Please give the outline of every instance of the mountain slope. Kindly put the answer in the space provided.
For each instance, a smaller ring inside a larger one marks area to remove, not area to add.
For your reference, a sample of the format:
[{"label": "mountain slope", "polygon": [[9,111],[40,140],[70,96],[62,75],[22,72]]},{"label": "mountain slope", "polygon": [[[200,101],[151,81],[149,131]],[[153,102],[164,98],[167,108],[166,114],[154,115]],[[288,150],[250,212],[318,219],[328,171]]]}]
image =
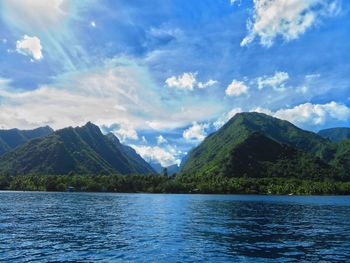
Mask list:
[{"label": "mountain slope", "polygon": [[350,170],[350,139],[346,139],[339,142],[337,144],[336,151],[333,158],[330,163],[335,167],[340,167],[342,168],[340,172],[342,177],[344,178],[349,176]]},{"label": "mountain slope", "polygon": [[333,128],[322,130],[318,132],[319,135],[334,142],[339,142],[343,140],[348,139],[350,138],[350,128],[342,127],[338,127],[340,128]]},{"label": "mountain slope", "polygon": [[23,174],[29,173],[48,174],[66,174],[72,172],[82,174],[117,173],[126,174],[134,173],[147,174],[153,172],[152,168],[140,157],[131,154],[131,150],[120,144],[117,138],[113,141],[110,136],[103,135],[97,126],[89,122],[85,126],[74,128],[71,127],[59,130],[45,137],[32,140],[10,152],[0,157],[0,172],[4,173]]},{"label": "mountain slope", "polygon": [[0,155],[1,155],[17,147],[18,146],[23,144],[34,138],[39,138],[47,135],[53,132],[53,130],[48,126],[44,126],[46,127],[41,127],[31,130],[22,130],[16,129],[4,130],[0,130]]},{"label": "mountain slope", "polygon": [[282,176],[294,176],[296,171],[298,176],[317,177],[321,175],[317,170],[322,171],[322,174],[328,174],[330,167],[326,162],[333,156],[333,149],[331,143],[327,140],[316,134],[303,130],[288,122],[260,113],[240,113],[235,116],[218,131],[210,135],[197,147],[190,152],[188,158],[181,171],[181,175],[188,174],[194,174],[201,175],[205,174],[229,176],[242,176],[257,177],[279,175],[284,172],[289,171]]}]

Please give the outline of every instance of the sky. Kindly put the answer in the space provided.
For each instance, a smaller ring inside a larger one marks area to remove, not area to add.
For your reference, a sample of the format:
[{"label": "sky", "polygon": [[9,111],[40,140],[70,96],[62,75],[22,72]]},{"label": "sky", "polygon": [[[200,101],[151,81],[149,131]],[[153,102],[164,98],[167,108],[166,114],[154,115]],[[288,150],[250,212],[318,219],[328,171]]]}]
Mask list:
[{"label": "sky", "polygon": [[90,121],[98,125],[104,133],[113,132],[122,142],[135,148],[146,160],[160,163],[164,166],[179,163],[189,150],[197,145],[209,134],[215,131],[237,113],[244,111],[257,111],[287,120],[304,129],[315,131],[325,128],[350,125],[350,0],[173,0],[0,0],[0,129],[16,128],[29,129],[46,125],[59,129],[69,126],[80,126]]}]

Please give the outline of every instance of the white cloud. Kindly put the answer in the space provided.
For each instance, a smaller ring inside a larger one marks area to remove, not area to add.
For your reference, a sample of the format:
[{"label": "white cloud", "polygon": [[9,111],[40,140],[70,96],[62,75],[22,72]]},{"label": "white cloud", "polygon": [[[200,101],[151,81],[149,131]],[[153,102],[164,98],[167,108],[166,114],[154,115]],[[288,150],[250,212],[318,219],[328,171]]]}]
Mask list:
[{"label": "white cloud", "polygon": [[257,79],[258,89],[260,90],[266,87],[270,87],[274,89],[274,90],[278,90],[280,91],[285,89],[285,84],[286,82],[289,78],[289,74],[285,72],[276,72],[274,76],[268,77],[269,76],[260,77]]},{"label": "white cloud", "polygon": [[237,107],[239,108],[234,108],[229,112],[223,115],[214,122],[213,124],[216,130],[218,130],[220,128],[228,121],[238,113],[240,113],[242,112],[242,108]]},{"label": "white cloud", "polygon": [[191,72],[187,73],[183,73],[183,75],[181,76],[175,77],[177,76],[173,76],[167,79],[166,80],[165,82],[168,86],[169,87],[188,90],[193,90],[194,86],[196,82],[196,74],[194,73],[189,73]]},{"label": "white cloud", "polygon": [[278,118],[285,119],[297,124],[306,124],[311,123],[315,125],[324,125],[328,121],[334,120],[341,121],[345,121],[349,119],[350,115],[350,109],[343,104],[337,103],[333,101],[326,104],[314,104],[308,103],[302,104],[290,109],[282,109],[277,111],[274,115]]},{"label": "white cloud", "polygon": [[197,86],[198,86],[199,89],[203,89],[209,87],[210,87],[218,83],[218,81],[210,79],[210,80],[204,83],[200,82],[199,82]]},{"label": "white cloud", "polygon": [[[286,120],[292,123],[301,127],[310,128],[315,128],[315,126],[321,127],[325,125],[329,126],[330,125],[349,121],[350,117],[350,108],[343,104],[332,101],[328,103],[322,104],[318,104],[306,103],[298,105],[292,108],[283,108],[276,111],[261,107],[253,108],[247,111],[251,112],[255,112],[262,113],[281,119]],[[231,111],[223,115],[216,121],[213,124],[216,130],[220,128],[228,121],[234,116],[238,113],[244,112],[241,108],[233,108]]]},{"label": "white cloud", "polygon": [[43,58],[41,42],[39,38],[35,36],[31,37],[27,35],[24,35],[22,39],[17,41],[16,44],[16,50],[18,53],[26,55],[31,57],[36,60],[39,60]]},{"label": "white cloud", "polygon": [[128,139],[134,140],[138,140],[139,139],[137,131],[131,126],[127,124],[122,124],[117,128],[112,131],[121,141],[121,142],[125,142]]},{"label": "white cloud", "polygon": [[95,21],[91,21],[90,24],[91,26],[95,28],[96,26],[96,25]]},{"label": "white cloud", "polygon": [[249,88],[241,81],[233,80],[230,85],[229,85],[225,91],[225,93],[229,96],[237,96],[237,97],[243,94],[245,94],[247,93]]},{"label": "white cloud", "polygon": [[168,87],[186,90],[192,90],[196,88],[202,89],[210,87],[218,83],[216,80],[211,79],[206,82],[198,82],[196,78],[197,74],[198,73],[186,72],[179,76],[172,76],[168,78],[167,78],[165,82]]},{"label": "white cloud", "polygon": [[162,144],[167,143],[167,140],[161,135],[160,134],[157,138],[157,143],[158,145]]},{"label": "white cloud", "polygon": [[[124,137],[137,138],[134,130],[145,125],[144,118],[139,113],[163,120],[162,114],[170,116],[160,109],[164,108],[159,99],[151,81],[147,79],[146,72],[134,65],[124,65],[119,66],[109,65],[103,68],[86,72],[77,72],[57,77],[55,84],[42,86],[36,89],[26,91],[7,87],[0,89],[2,100],[0,107],[0,123],[6,127],[31,128],[47,124],[56,129],[71,126],[82,125],[88,121],[109,126],[115,123],[121,124],[121,129],[117,132]],[[154,98],[151,106],[145,98]]]},{"label": "white cloud", "polygon": [[324,104],[315,104],[307,103],[298,105],[292,108],[280,109],[274,112],[270,110],[262,108],[257,108],[250,110],[252,111],[264,113],[281,119],[287,120],[297,125],[305,126],[309,127],[314,126],[321,126],[329,122],[329,123],[338,121],[343,122],[347,121],[350,117],[350,108],[343,104],[332,101],[328,103]]},{"label": "white cloud", "polygon": [[207,124],[200,124],[196,122],[194,122],[191,127],[190,127],[183,132],[183,138],[185,138],[187,140],[191,140],[200,141],[204,140],[207,134],[205,130],[209,128],[209,125]]},{"label": "white cloud", "polygon": [[241,41],[241,46],[244,46],[252,42],[256,37],[260,37],[260,43],[264,46],[270,47],[277,36],[281,36],[284,40],[288,41],[296,39],[321,18],[325,16],[336,15],[339,11],[339,0],[258,0],[254,0],[254,12],[253,19],[248,21],[247,25],[249,32],[247,36]]},{"label": "white cloud", "polygon": [[151,161],[159,163],[164,167],[166,167],[175,164],[179,165],[181,161],[178,157],[182,153],[178,151],[174,148],[170,146],[168,146],[164,148],[162,148],[158,146],[150,147],[152,146],[146,146],[130,145],[131,147],[135,149],[137,153],[141,155],[144,159],[150,162]]},{"label": "white cloud", "polygon": [[[127,60],[118,59],[111,61],[107,61],[97,69],[71,73],[57,76],[52,84],[44,85],[32,90],[21,89],[13,87],[9,81],[3,81],[0,87],[1,102],[0,107],[0,123],[3,128],[14,128],[29,129],[44,125],[49,125],[55,129],[71,126],[84,125],[88,120],[98,125],[104,125],[109,127],[113,124],[117,123],[123,126],[123,134],[136,139],[136,134],[132,135],[131,128],[137,131],[141,129],[155,129],[159,131],[183,127],[190,124],[194,120],[202,121],[214,117],[223,110],[224,105],[216,103],[214,100],[198,98],[177,98],[173,100],[163,101],[160,92],[160,88],[153,81],[147,69]],[[148,103],[151,98],[153,103]]]},{"label": "white cloud", "polygon": [[312,80],[317,79],[321,77],[321,74],[307,74],[309,75],[305,75],[305,79],[309,81],[310,80]]}]

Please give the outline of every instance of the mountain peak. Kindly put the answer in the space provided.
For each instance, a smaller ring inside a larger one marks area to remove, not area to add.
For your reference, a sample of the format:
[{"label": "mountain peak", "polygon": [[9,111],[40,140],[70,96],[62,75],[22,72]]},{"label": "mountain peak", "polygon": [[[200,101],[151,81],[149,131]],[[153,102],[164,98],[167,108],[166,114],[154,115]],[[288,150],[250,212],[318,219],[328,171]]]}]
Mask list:
[{"label": "mountain peak", "polygon": [[[253,145],[257,147],[265,147],[265,145],[273,146],[275,142],[279,144],[278,148],[283,154],[284,148],[280,145],[285,145],[299,151],[312,154],[318,157],[322,158],[329,153],[322,150],[328,146],[329,142],[317,134],[307,131],[301,129],[289,122],[262,113],[252,112],[243,112],[236,115],[220,129],[209,136],[198,146],[189,153],[188,159],[184,165],[182,171],[189,174],[203,173],[207,171],[215,172],[219,173],[223,168],[222,164],[232,165],[227,158],[242,149],[241,144],[248,146]],[[251,142],[251,138],[255,134],[268,139],[266,144]]]},{"label": "mountain peak", "polygon": [[85,125],[80,128],[82,128],[92,131],[96,131],[101,132],[99,127],[90,121],[88,121]]}]

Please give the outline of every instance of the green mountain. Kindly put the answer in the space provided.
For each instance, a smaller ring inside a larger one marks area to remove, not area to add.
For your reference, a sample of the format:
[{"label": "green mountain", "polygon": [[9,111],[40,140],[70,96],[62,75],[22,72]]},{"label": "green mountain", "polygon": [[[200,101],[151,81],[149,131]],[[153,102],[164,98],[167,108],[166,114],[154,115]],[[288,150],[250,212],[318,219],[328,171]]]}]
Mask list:
[{"label": "green mountain", "polygon": [[333,144],[326,139],[314,133],[303,130],[288,122],[260,113],[241,113],[236,115],[218,131],[210,135],[197,147],[189,153],[188,158],[181,171],[181,176],[210,176],[214,175],[230,177],[288,177],[295,178],[295,177],[312,179],[338,176],[331,164],[339,146]]},{"label": "green mountain", "polygon": [[338,127],[340,128],[333,128],[322,130],[318,132],[319,135],[330,140],[331,141],[335,142],[339,142],[343,140],[348,139],[350,138],[350,128],[342,127]]},{"label": "green mountain", "polygon": [[44,126],[46,127],[42,127],[31,130],[22,130],[16,129],[4,130],[0,130],[0,155],[1,155],[17,147],[18,146],[23,144],[34,138],[39,138],[47,135],[53,132],[53,130],[48,126]]},{"label": "green mountain", "polygon": [[43,174],[67,174],[71,172],[81,174],[119,173],[124,174],[129,174],[134,173],[145,174],[154,173],[153,169],[131,148],[120,144],[119,140],[111,134],[103,135],[98,127],[89,122],[85,126],[73,128],[71,127],[56,131],[47,136],[41,138],[33,139],[0,157],[0,172],[11,174],[26,174],[30,173]]}]

